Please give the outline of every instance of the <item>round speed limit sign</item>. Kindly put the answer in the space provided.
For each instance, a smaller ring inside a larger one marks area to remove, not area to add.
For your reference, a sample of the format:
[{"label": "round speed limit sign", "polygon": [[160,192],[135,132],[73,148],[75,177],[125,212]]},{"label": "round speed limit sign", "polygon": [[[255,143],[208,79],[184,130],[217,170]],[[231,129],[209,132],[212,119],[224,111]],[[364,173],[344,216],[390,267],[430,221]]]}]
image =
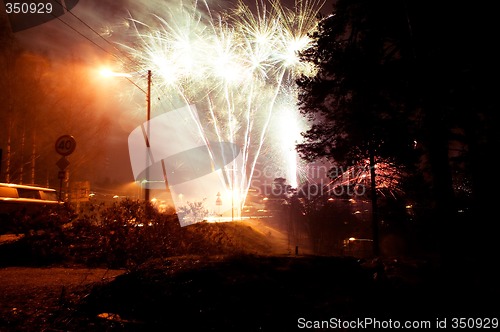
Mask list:
[{"label": "round speed limit sign", "polygon": [[67,156],[74,152],[74,151],[76,147],[76,143],[75,139],[71,136],[69,135],[64,135],[60,137],[56,140],[55,147],[57,153],[63,156]]}]

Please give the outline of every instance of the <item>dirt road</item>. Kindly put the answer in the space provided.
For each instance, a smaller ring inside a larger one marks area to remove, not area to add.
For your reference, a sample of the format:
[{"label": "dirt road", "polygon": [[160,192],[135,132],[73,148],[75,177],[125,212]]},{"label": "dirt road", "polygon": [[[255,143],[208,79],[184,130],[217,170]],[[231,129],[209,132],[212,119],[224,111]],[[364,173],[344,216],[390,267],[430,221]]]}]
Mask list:
[{"label": "dirt road", "polygon": [[109,282],[119,275],[125,273],[125,270],[113,270],[97,268],[92,269],[73,267],[6,267],[0,269],[0,331],[18,331],[31,326],[43,327],[58,319],[64,319],[67,315],[63,312],[65,303],[69,303],[76,297],[85,296],[89,291],[91,286],[96,283]]}]

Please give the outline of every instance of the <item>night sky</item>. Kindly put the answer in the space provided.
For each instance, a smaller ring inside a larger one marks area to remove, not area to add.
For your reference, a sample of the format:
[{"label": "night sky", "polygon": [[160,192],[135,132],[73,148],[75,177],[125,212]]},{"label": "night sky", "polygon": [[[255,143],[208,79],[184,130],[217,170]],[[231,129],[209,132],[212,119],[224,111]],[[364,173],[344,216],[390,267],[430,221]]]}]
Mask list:
[{"label": "night sky", "polygon": [[[108,66],[125,59],[126,55],[118,51],[115,43],[127,44],[130,32],[125,23],[129,17],[142,21],[151,20],[152,14],[157,11],[158,6],[164,6],[166,1],[145,1],[79,0],[71,11],[49,21],[29,28],[14,32],[14,36],[26,50],[46,56],[50,58],[53,66],[68,66],[76,60],[86,66],[91,76],[95,74],[96,80],[90,83],[95,85],[95,91],[96,99],[92,105],[92,112],[99,114],[105,114],[111,118],[113,124],[106,143],[108,150],[106,160],[102,167],[103,173],[113,182],[130,183],[133,179],[129,159],[127,141],[128,136],[133,129],[146,120],[145,110],[146,106],[145,96],[137,88],[132,102],[122,96],[124,90],[131,90],[131,83],[124,80],[106,81],[98,76],[98,71],[104,66]],[[230,1],[210,1],[206,1],[212,10],[232,6]],[[137,78],[133,81],[139,86],[145,88],[147,83],[145,79]],[[329,0],[323,7],[323,12],[331,10],[333,1]],[[255,6],[255,1],[249,1],[249,6]],[[144,113],[140,109],[144,104]],[[294,1],[288,1],[291,5]]]}]

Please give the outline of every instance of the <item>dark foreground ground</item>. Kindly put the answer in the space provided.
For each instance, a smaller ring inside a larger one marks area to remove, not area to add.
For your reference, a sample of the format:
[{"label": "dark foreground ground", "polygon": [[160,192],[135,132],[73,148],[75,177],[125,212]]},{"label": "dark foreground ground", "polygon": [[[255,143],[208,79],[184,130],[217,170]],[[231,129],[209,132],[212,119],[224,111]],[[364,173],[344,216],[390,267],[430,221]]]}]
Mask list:
[{"label": "dark foreground ground", "polygon": [[201,234],[224,234],[223,241],[213,236],[209,239],[223,254],[214,254],[198,250],[199,254],[185,254],[165,259],[154,259],[129,269],[111,269],[64,264],[36,265],[39,259],[22,259],[19,238],[6,236],[0,246],[0,331],[256,331],[290,331],[311,328],[318,330],[343,330],[350,329],[403,327],[409,323],[414,328],[451,328],[478,327],[498,328],[500,290],[496,259],[454,257],[454,262],[445,265],[436,258],[394,257],[370,258],[315,256],[303,248],[296,254],[288,249],[287,237],[279,231],[257,221],[243,223],[199,224],[189,230]]},{"label": "dark foreground ground", "polygon": [[319,330],[338,329],[346,324],[371,323],[360,327],[372,327],[377,324],[382,327],[408,322],[422,326],[435,327],[446,319],[448,327],[461,322],[457,319],[463,318],[462,324],[498,326],[499,310],[498,297],[500,293],[495,277],[459,269],[463,271],[453,279],[439,267],[425,261],[404,259],[366,260],[344,257],[240,255],[234,256],[216,256],[208,257],[186,256],[151,262],[133,271],[52,267],[38,268],[7,267],[0,269],[0,331],[287,331],[296,330],[326,321]]}]

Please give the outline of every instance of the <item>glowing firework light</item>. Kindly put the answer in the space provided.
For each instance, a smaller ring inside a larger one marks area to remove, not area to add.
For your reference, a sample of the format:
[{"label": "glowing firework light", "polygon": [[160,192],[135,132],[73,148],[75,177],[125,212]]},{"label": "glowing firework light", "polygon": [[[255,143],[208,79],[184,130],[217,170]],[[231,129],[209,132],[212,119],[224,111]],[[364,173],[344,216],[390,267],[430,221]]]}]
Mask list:
[{"label": "glowing firework light", "polygon": [[[300,136],[300,118],[296,104],[297,96],[295,81],[299,74],[308,74],[312,69],[299,61],[298,52],[308,47],[310,42],[308,34],[316,28],[319,11],[325,1],[297,1],[293,8],[284,8],[278,0],[257,2],[253,11],[241,1],[231,10],[215,12],[204,2],[172,4],[166,3],[156,10],[148,22],[132,19],[137,43],[125,46],[140,67],[151,69],[155,76],[155,87],[161,90],[170,104],[176,108],[186,105],[196,105],[197,114],[193,117],[199,120],[199,132],[207,144],[211,141],[232,142],[240,146],[241,156],[240,162],[224,169],[223,180],[226,190],[239,200],[237,205],[241,208],[250,187],[252,177],[265,144],[273,146],[269,150],[282,157],[281,163],[287,165],[286,176],[292,185],[297,185],[295,142]],[[278,131],[269,127],[282,124]]]}]

